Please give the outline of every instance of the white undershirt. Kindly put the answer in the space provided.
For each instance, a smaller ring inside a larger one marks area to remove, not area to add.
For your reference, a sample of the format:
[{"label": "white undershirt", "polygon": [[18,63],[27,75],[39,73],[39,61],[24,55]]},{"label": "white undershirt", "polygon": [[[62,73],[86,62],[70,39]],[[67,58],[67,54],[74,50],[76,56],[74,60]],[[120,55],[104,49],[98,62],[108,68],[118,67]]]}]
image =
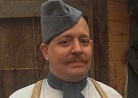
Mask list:
[{"label": "white undershirt", "polygon": [[[54,89],[51,87],[50,86],[47,82],[47,79],[45,79],[42,84],[41,92],[40,97],[41,98],[63,98],[63,92],[60,90]],[[88,77],[87,81],[88,79],[88,82],[86,86],[82,91],[83,92],[81,92],[84,97],[87,98],[100,98],[99,94],[96,89],[94,85],[90,79]],[[26,87],[19,90],[12,94],[9,98],[31,98],[32,93],[34,86],[34,84],[31,85]],[[110,87],[100,82],[98,82],[98,83],[105,92],[107,94],[108,98],[123,98],[119,93]]]}]

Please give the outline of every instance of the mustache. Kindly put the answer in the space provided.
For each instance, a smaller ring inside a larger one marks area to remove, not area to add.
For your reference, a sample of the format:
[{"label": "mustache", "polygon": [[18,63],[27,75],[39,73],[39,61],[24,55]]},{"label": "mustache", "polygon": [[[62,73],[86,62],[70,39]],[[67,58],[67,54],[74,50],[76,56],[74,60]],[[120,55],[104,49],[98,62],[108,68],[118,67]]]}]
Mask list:
[{"label": "mustache", "polygon": [[91,61],[91,59],[89,59],[84,56],[72,56],[62,59],[62,62],[66,65],[73,62],[77,61],[85,63],[85,64]]}]

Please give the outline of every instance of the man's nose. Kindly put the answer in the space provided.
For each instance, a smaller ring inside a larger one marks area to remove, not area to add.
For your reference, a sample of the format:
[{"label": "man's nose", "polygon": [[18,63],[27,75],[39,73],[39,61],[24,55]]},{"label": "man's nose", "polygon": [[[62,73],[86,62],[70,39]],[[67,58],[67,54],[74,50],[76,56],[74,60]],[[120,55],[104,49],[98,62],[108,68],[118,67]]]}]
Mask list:
[{"label": "man's nose", "polygon": [[82,54],[82,48],[80,42],[77,40],[75,40],[72,44],[72,53],[75,54]]}]

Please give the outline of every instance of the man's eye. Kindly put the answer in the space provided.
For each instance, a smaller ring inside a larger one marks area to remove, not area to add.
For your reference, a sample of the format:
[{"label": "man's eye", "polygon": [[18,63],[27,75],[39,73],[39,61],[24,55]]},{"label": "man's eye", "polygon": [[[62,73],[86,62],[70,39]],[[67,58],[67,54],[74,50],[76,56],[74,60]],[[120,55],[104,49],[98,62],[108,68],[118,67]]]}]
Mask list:
[{"label": "man's eye", "polygon": [[87,46],[89,44],[89,40],[81,40],[81,44]]},{"label": "man's eye", "polygon": [[67,44],[69,42],[67,41],[61,41],[61,44]]},{"label": "man's eye", "polygon": [[58,43],[62,46],[66,46],[70,44],[71,42],[72,41],[62,40],[64,41],[61,41]]}]

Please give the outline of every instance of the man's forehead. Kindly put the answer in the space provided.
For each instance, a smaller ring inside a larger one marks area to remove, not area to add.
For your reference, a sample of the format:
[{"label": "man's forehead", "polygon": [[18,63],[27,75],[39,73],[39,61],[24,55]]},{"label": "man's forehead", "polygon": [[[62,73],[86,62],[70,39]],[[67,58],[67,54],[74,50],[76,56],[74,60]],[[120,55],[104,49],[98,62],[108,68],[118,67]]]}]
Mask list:
[{"label": "man's forehead", "polygon": [[80,34],[77,35],[72,33],[70,34],[71,33],[67,34],[62,33],[62,34],[57,37],[58,38],[71,38],[75,37],[84,38],[90,38],[90,35],[86,33]]}]

